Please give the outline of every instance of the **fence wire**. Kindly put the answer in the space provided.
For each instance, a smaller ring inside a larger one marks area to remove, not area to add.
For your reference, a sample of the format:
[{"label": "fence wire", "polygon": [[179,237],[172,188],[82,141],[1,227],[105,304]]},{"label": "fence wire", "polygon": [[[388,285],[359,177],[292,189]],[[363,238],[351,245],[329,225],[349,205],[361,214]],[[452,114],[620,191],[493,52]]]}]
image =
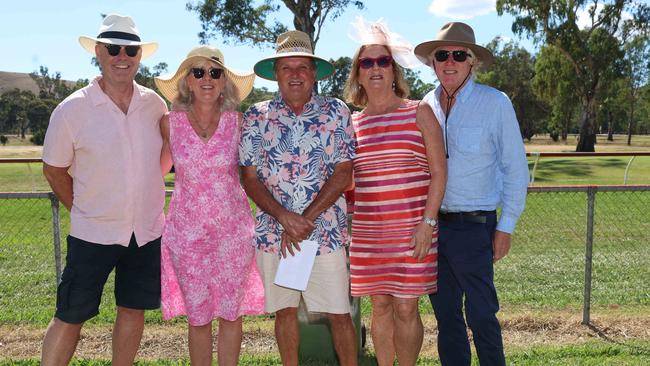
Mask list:
[{"label": "fence wire", "polygon": [[[510,254],[495,265],[495,278],[502,303],[535,307],[584,308],[588,322],[590,306],[596,314],[600,310],[621,307],[650,307],[650,220],[650,186],[601,186],[597,187],[530,187],[525,209],[516,229]],[[52,204],[49,193],[0,193],[0,311],[14,309],[26,290],[30,295],[53,299],[56,289]],[[64,259],[65,255],[65,236],[69,230],[69,216],[67,210],[61,208],[60,233]],[[588,254],[589,190],[592,190],[593,220],[592,254],[590,262]],[[589,292],[585,292],[585,283],[590,281]],[[592,269],[592,273],[586,273],[588,263]]]}]

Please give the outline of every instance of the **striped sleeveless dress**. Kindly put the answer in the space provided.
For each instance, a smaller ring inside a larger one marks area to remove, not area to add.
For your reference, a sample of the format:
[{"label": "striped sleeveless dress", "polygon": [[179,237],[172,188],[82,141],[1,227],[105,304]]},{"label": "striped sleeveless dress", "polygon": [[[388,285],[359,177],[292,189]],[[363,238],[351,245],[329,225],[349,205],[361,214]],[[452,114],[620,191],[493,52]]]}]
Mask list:
[{"label": "striped sleeveless dress", "polygon": [[351,296],[388,295],[405,298],[411,298],[437,292],[437,231],[433,234],[431,250],[421,262],[413,258],[413,250],[410,246],[413,229],[422,219],[426,202],[430,177],[423,138],[416,124],[416,113],[418,101],[405,100],[395,111],[382,115],[368,116],[361,112],[355,113],[352,118],[357,141],[357,154],[354,160],[354,175],[355,183],[350,254]]}]

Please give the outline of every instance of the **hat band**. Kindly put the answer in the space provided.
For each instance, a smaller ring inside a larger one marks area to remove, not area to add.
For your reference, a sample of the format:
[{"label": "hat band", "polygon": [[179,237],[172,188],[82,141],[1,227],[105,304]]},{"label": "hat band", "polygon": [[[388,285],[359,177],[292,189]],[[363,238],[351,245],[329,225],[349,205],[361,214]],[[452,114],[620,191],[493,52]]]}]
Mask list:
[{"label": "hat band", "polygon": [[134,34],[124,32],[114,31],[106,31],[108,32],[103,32],[98,35],[97,38],[112,38],[121,39],[140,42],[141,41],[140,37]]}]

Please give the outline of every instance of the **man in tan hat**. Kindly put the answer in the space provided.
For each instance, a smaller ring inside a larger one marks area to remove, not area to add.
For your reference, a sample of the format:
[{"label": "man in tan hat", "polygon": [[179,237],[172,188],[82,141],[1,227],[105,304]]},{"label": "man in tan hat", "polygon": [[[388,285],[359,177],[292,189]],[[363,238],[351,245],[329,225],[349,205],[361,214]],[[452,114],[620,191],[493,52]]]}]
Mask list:
[{"label": "man in tan hat", "polygon": [[57,291],[56,312],[43,340],[42,365],[67,365],[73,356],[83,323],[97,315],[104,286],[110,273],[115,269],[115,296],[117,312],[113,333],[113,365],[132,365],[140,343],[144,325],[144,309],[158,309],[160,302],[160,240],[164,219],[164,184],[160,168],[161,137],[158,122],[167,109],[166,104],[156,93],[133,82],[141,59],[151,55],[158,47],[156,43],[140,41],[138,30],[130,17],[112,14],[104,18],[97,37],[82,36],[79,40],[84,49],[96,56],[102,73],[86,87],[75,92],[59,104],[52,114],[45,139],[43,151],[43,172],[56,196],[70,212],[71,227],[67,242],[66,265]]},{"label": "man in tan hat", "polygon": [[[444,132],[448,166],[448,180],[439,218],[438,277],[438,292],[429,296],[438,322],[438,351],[443,365],[460,366],[471,364],[471,355],[465,321],[472,330],[475,345],[481,365],[506,365],[500,326],[496,316],[499,306],[493,279],[493,263],[504,257],[510,249],[512,232],[524,208],[528,181],[528,170],[524,147],[515,113],[509,98],[499,90],[473,82],[473,74],[480,66],[489,64],[494,59],[490,51],[476,44],[473,29],[464,23],[452,22],[443,26],[434,40],[419,44],[414,51],[419,59],[434,70],[440,82],[439,86],[423,98],[431,107]],[[497,223],[496,210],[501,207],[501,214]]]},{"label": "man in tan hat", "polygon": [[[300,300],[303,299],[309,312],[325,313],[330,322],[334,345],[341,365],[357,365],[355,333],[350,314],[349,283],[344,246],[348,245],[346,204],[342,193],[351,182],[352,160],[356,152],[348,107],[338,99],[316,95],[312,90],[316,81],[330,76],[335,68],[327,61],[313,55],[311,43],[306,33],[291,30],[278,37],[276,54],[259,61],[254,67],[255,73],[260,77],[278,82],[279,95],[273,99],[256,104],[246,112],[240,145],[240,163],[245,191],[258,206],[255,239],[257,251],[257,264],[264,281],[266,312],[275,312],[275,334],[283,365],[297,365],[299,338],[297,311]],[[278,286],[274,280],[281,257],[292,256],[308,245],[317,246],[317,253],[306,289],[302,290]]]}]

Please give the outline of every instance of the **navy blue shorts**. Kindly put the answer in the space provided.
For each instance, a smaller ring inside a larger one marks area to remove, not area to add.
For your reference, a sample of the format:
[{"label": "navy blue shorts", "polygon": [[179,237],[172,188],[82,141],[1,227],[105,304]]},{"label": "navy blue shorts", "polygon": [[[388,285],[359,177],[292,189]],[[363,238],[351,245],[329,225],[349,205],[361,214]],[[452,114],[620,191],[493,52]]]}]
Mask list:
[{"label": "navy blue shorts", "polygon": [[115,299],[118,306],[140,310],[160,308],[160,237],[138,248],[134,235],[132,235],[129,246],[95,244],[71,236],[67,236],[67,248],[66,265],[62,275],[62,279],[57,290],[57,301],[55,317],[65,322],[77,324],[85,322],[98,314],[104,286],[110,273],[115,269]]}]

